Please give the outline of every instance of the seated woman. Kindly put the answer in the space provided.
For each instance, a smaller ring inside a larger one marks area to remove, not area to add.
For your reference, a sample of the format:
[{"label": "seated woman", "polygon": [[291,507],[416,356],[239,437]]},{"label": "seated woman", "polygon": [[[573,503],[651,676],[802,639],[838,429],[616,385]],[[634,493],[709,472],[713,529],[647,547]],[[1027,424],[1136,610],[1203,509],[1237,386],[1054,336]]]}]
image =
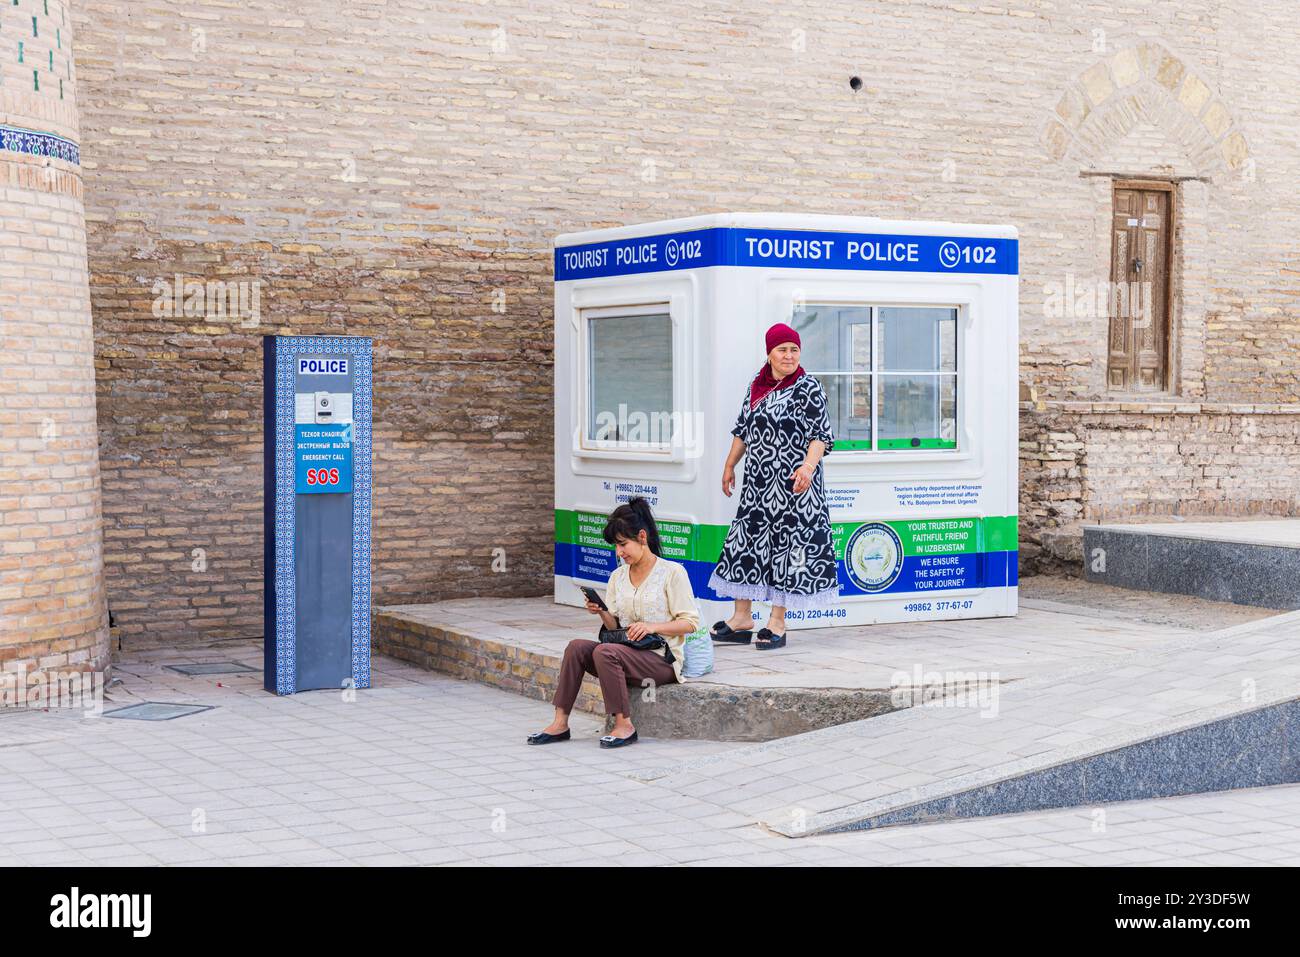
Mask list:
[{"label": "seated woman", "polygon": [[630,719],[629,681],[639,685],[648,678],[657,684],[680,682],[686,636],[694,632],[699,625],[699,614],[686,570],[681,564],[660,557],[659,535],[647,500],[638,497],[615,509],[603,531],[605,540],[614,545],[621,563],[609,578],[605,602],[610,611],[602,611],[596,603],[587,601],[586,610],[599,616],[606,629],[626,628],[628,640],[635,641],[655,633],[665,638],[666,648],[640,649],[626,644],[575,639],[566,646],[554,703],[555,720],[541,731],[528,736],[528,744],[543,744],[570,739],[568,717],[579,693],[584,673],[598,677],[607,714],[615,716],[613,731],[599,740],[602,748],[622,747],[637,742],[637,733]]}]

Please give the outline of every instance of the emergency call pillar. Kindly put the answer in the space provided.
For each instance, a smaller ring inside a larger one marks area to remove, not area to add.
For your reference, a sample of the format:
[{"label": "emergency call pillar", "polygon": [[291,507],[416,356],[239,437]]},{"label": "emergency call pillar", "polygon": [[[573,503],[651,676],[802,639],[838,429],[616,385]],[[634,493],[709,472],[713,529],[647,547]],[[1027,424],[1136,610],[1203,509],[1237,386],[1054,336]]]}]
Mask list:
[{"label": "emergency call pillar", "polygon": [[312,689],[365,688],[370,686],[370,584],[372,344],[369,338],[264,336],[264,688],[282,695]]}]

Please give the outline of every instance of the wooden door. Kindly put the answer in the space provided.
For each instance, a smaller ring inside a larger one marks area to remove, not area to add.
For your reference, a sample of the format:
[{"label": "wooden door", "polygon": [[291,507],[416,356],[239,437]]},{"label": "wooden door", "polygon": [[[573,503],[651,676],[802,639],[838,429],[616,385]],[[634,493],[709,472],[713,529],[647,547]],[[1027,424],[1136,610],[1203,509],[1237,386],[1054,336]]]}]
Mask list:
[{"label": "wooden door", "polygon": [[1168,389],[1169,319],[1168,297],[1173,205],[1173,191],[1163,184],[1117,184],[1114,194],[1111,269],[1111,294],[1109,299],[1108,388],[1136,392],[1162,392]]}]

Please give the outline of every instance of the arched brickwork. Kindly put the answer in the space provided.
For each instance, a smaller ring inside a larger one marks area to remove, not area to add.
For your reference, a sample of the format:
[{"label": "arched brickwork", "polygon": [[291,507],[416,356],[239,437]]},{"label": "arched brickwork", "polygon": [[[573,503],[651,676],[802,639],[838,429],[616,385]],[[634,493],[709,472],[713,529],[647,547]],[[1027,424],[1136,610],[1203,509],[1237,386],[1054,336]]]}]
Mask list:
[{"label": "arched brickwork", "polygon": [[1104,158],[1112,146],[1141,122],[1155,126],[1180,147],[1198,175],[1212,180],[1226,171],[1238,171],[1250,162],[1250,150],[1244,134],[1237,128],[1233,113],[1195,66],[1153,40],[1124,46],[1100,59],[1074,77],[1061,94],[1043,133],[1044,148],[1053,159],[1087,168]]}]

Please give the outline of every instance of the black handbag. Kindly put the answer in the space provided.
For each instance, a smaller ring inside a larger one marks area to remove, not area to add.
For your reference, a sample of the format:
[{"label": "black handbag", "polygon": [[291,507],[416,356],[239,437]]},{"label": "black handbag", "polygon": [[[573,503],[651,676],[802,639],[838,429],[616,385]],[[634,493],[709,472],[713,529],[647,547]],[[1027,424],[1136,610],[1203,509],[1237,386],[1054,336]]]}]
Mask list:
[{"label": "black handbag", "polygon": [[671,664],[675,662],[675,657],[670,647],[664,637],[655,633],[651,633],[640,639],[634,640],[628,639],[626,628],[609,629],[602,624],[598,636],[598,643],[616,643],[643,650],[656,650],[663,648],[665,661]]}]

